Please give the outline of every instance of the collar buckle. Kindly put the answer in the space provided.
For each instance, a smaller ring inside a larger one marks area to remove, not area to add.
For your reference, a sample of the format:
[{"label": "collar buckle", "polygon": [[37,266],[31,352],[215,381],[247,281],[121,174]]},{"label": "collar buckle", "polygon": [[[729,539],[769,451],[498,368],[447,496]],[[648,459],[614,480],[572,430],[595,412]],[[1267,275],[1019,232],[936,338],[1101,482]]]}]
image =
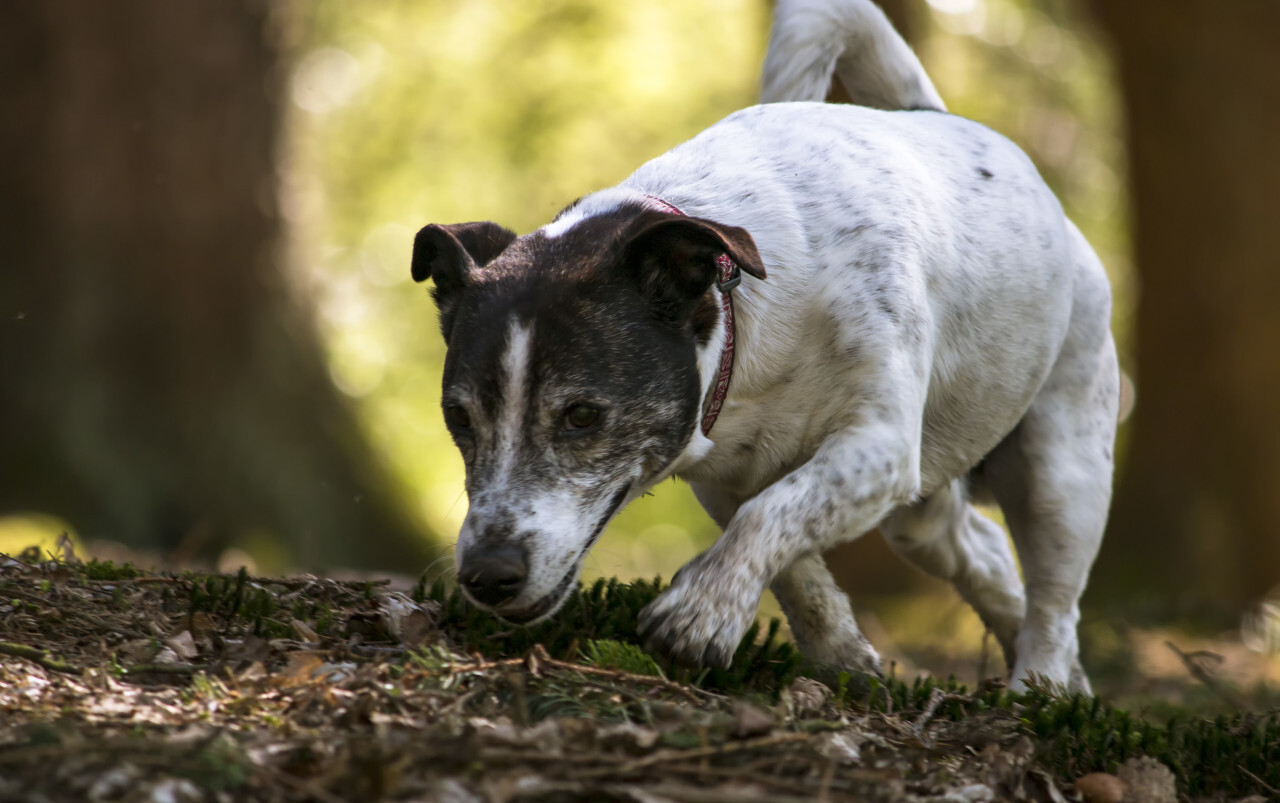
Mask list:
[{"label": "collar buckle", "polygon": [[717,260],[720,271],[715,283],[722,294],[726,294],[740,285],[742,278],[738,266],[726,255],[721,255]]}]

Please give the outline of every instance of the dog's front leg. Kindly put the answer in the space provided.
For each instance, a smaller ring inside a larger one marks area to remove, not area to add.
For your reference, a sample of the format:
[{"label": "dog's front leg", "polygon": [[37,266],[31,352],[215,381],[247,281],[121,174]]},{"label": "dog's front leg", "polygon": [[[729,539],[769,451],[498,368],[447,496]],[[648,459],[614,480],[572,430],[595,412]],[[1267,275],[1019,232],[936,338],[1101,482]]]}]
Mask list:
[{"label": "dog's front leg", "polygon": [[676,573],[670,586],[641,613],[638,630],[651,649],[683,664],[728,667],[743,635],[753,621],[761,594],[779,572],[807,553],[819,552],[872,528],[894,508],[911,500],[919,488],[918,435],[904,434],[902,426],[883,426],[849,428],[829,438],[809,461],[740,506],[719,541]]}]

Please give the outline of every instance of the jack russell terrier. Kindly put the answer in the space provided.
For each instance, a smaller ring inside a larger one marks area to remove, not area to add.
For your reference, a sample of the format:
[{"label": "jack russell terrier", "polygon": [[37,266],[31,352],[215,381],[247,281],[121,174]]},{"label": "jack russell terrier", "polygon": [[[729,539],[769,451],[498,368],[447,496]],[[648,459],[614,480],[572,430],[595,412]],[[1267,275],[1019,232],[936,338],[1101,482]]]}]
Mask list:
[{"label": "jack russell terrier", "polygon": [[[950,115],[912,52],[871,0],[780,0],[764,71],[762,105],[741,110],[647,164],[619,185],[585,196],[537,231],[520,236],[492,222],[426,226],[414,239],[412,276],[432,280],[447,350],[443,374],[443,416],[465,460],[469,510],[457,541],[458,581],[471,601],[514,623],[533,623],[555,613],[573,588],[584,556],[619,509],[669,476],[684,478],[724,534],[683,568],[640,616],[639,630],[652,650],[684,664],[727,666],[767,587],[777,595],[801,652],[818,664],[875,673],[881,666],[823,561],[822,552],[879,526],[898,555],[954,585],[1000,641],[1017,690],[1032,676],[1088,692],[1078,658],[1078,605],[1104,529],[1110,499],[1119,386],[1108,280],[1097,257],[1022,151],[978,123]],[[1026,586],[1004,531],[973,506],[979,498],[998,501],[1013,537]],[[822,104],[835,75],[857,105]]]}]

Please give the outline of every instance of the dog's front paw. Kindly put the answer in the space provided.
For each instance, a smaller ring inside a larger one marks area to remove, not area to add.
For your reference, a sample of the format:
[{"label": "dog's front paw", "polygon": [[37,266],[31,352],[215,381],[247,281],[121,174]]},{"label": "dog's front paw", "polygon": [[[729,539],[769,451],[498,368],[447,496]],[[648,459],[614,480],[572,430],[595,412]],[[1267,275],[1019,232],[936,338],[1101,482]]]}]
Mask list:
[{"label": "dog's front paw", "polygon": [[728,668],[743,636],[753,622],[763,587],[747,578],[737,577],[730,573],[713,573],[691,564],[673,576],[672,584],[639,614],[638,633],[650,651],[685,666]]}]

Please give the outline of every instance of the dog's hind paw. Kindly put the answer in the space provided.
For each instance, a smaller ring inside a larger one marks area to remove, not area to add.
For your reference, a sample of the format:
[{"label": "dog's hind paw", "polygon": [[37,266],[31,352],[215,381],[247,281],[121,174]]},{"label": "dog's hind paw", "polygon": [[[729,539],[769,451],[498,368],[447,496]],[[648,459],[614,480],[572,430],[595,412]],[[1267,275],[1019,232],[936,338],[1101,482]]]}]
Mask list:
[{"label": "dog's hind paw", "polygon": [[741,640],[753,621],[763,587],[747,578],[703,570],[691,563],[673,577],[672,585],[641,611],[638,622],[638,632],[649,651],[685,666],[728,668]]}]

